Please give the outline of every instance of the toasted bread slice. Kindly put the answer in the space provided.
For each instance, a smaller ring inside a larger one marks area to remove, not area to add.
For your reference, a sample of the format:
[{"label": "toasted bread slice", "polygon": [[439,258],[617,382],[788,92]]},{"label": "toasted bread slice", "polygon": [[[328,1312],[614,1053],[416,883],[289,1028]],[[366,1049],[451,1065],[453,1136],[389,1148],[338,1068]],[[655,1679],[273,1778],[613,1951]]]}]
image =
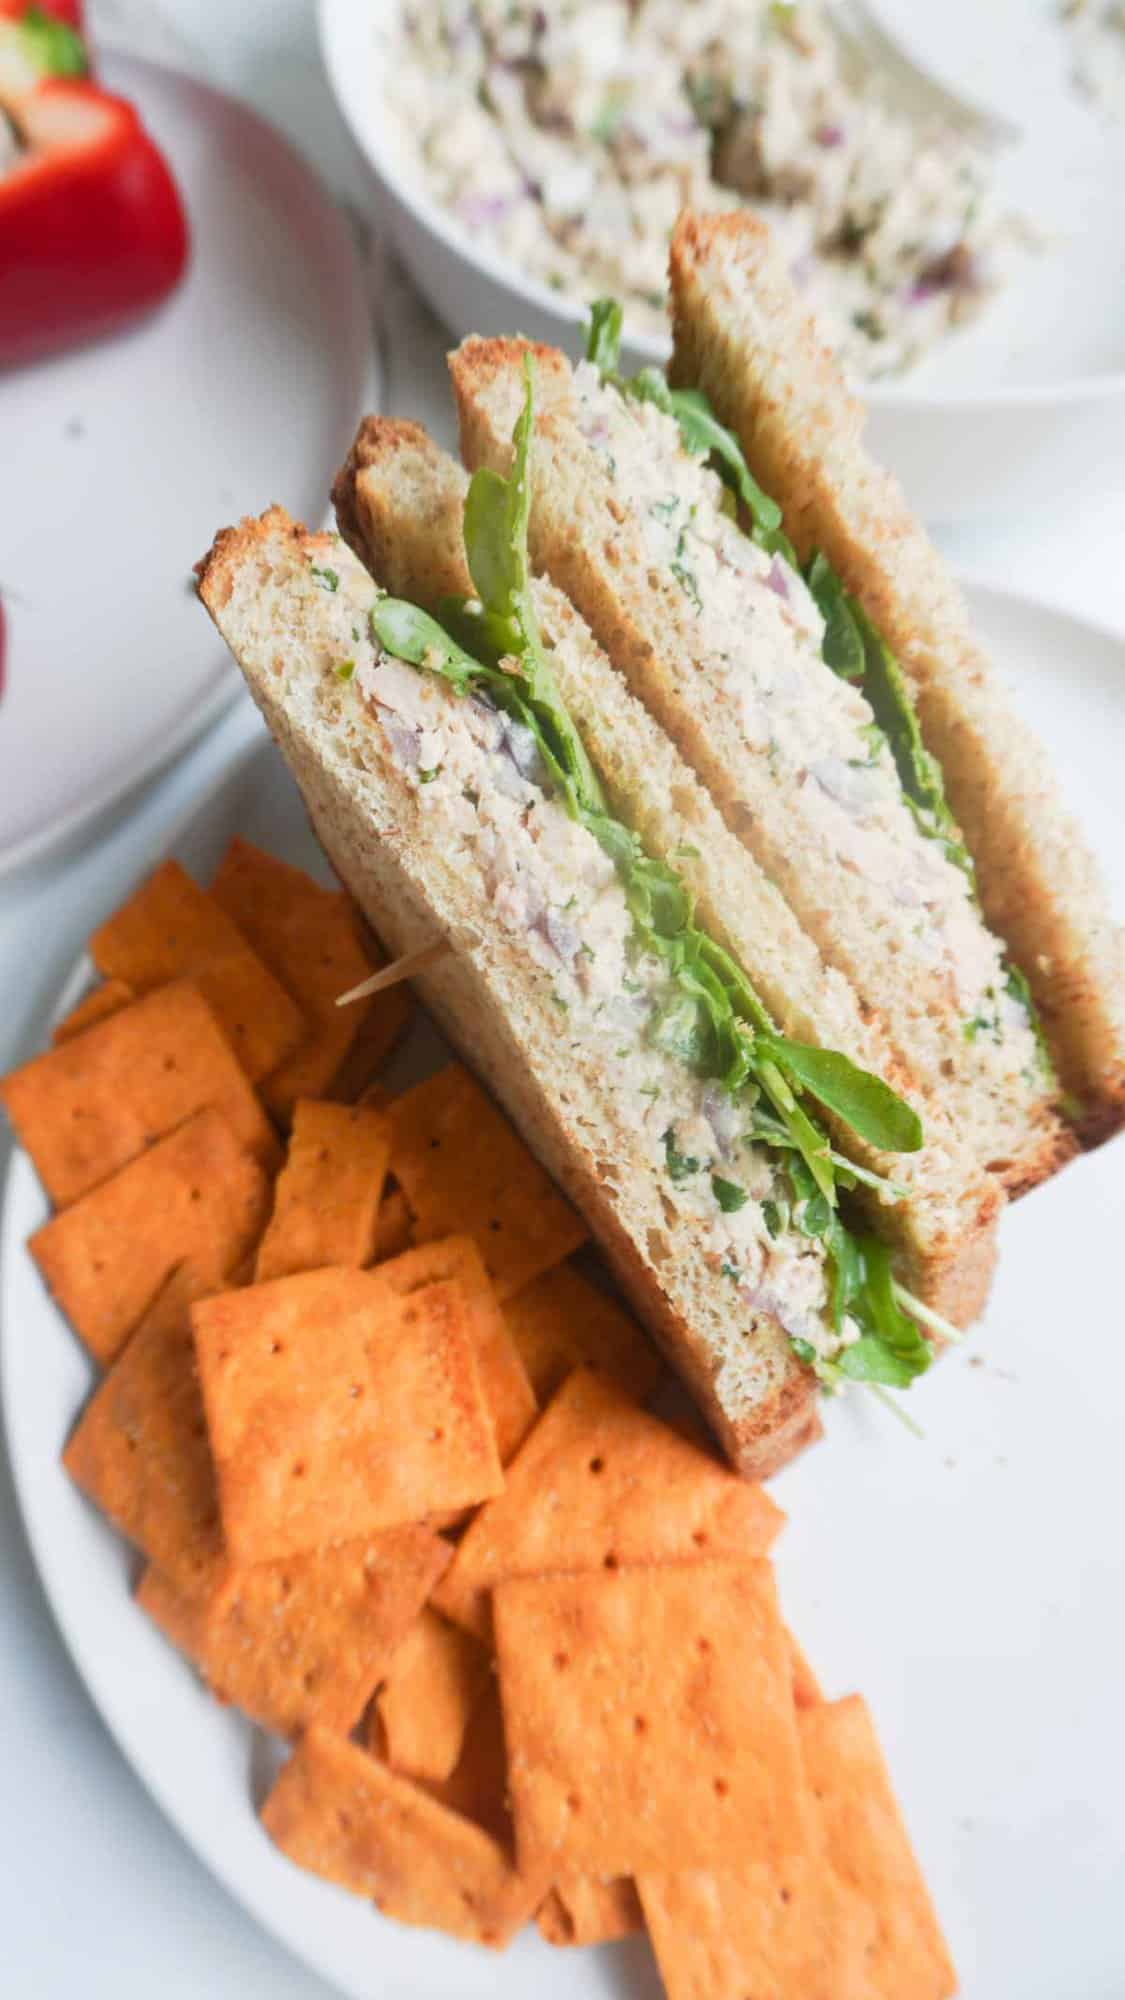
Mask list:
[{"label": "toasted bread slice", "polygon": [[[841,1149],[867,1169],[898,1181],[907,1194],[892,1206],[864,1189],[870,1225],[900,1252],[904,1279],[916,1296],[958,1324],[967,1325],[983,1308],[995,1256],[995,1223],[1003,1194],[957,1139],[938,1096],[922,1094],[891,1053],[843,976],[826,967],[784,900],[731,831],[675,746],[611,667],[567,597],[541,578],[532,587],[559,688],[614,805],[654,853],[674,857],[706,926],[742,964],[787,1034],[820,1046],[840,1049],[914,1100],[923,1119],[927,1142],[919,1155],[878,1156],[844,1126],[834,1134]],[[462,468],[416,425],[375,417],[365,422],[333,489],[340,529],[379,582],[392,592],[433,608],[443,596],[472,592],[461,532],[467,478]]]},{"label": "toasted bread slice", "polygon": [[[651,404],[622,396],[586,365],[576,372],[557,350],[536,346],[536,466],[530,529],[532,562],[567,592],[616,666],[703,781],[725,820],[781,892],[828,964],[843,972],[910,1074],[927,1079],[975,1160],[1015,1192],[1045,1177],[1074,1149],[1023,1009],[1007,997],[1001,949],[975,910],[965,877],[911,818],[886,751],[868,752],[871,709],[820,658],[818,614],[795,572],[763,555],[727,518],[721,482],[683,448],[677,424]],[[451,358],[465,463],[507,470],[513,429],[523,397],[525,342],[469,339]]]},{"label": "toasted bread slice", "polygon": [[[442,937],[451,948],[417,982],[437,1020],[507,1108],[535,1151],[596,1232],[634,1305],[683,1374],[732,1461],[752,1477],[772,1472],[819,1432],[815,1377],[795,1359],[785,1330],[767,1309],[746,1310],[687,1211],[678,1210],[639,1142],[636,1108],[609,1066],[565,1033],[552,1002],[553,977],[529,956],[525,933],[500,924],[484,879],[462,862],[448,815],[431,809],[435,791],[407,773],[359,690],[372,648],[364,635],[376,587],[347,549],[332,538],[308,534],[276,509],[221,534],[200,568],[200,593],[243,673],[303,793],[316,833],[336,869],[391,949],[401,954]],[[314,574],[329,552],[338,587],[324,590]],[[364,655],[353,686],[338,669]]]},{"label": "toasted bread slice", "polygon": [[746,212],[719,216],[683,215],[672,240],[673,379],[702,388],[722,421],[737,433],[756,476],[782,507],[788,532],[802,557],[820,548],[898,656],[913,685],[926,742],[942,764],[948,796],[974,856],[985,915],[1029,980],[1063,1083],[1079,1103],[1078,1128],[1085,1143],[1097,1143],[1125,1123],[1125,939],[1110,920],[1096,864],[1058,793],[1043,750],[1011,705],[975,639],[960,590],[892,477],[872,461],[863,444],[863,409],[847,391],[836,363],[822,344],[766,228]]}]

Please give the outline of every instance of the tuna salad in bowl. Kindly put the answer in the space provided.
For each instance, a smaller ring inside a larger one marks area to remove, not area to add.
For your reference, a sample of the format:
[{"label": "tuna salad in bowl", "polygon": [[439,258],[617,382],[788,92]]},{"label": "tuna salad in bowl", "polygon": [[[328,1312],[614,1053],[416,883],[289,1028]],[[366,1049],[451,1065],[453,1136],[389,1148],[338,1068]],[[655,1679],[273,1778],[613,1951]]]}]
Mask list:
[{"label": "tuna salad in bowl", "polygon": [[[612,294],[625,306],[625,355],[632,366],[665,359],[666,246],[678,211],[751,207],[775,232],[819,329],[869,403],[872,442],[930,518],[947,519],[1026,502],[1029,453],[1043,477],[1089,481],[1091,461],[1103,461],[1107,395],[1119,423],[1125,410],[1125,223],[1112,212],[1113,161],[1078,160],[1084,238],[1061,257],[1056,226],[1076,151],[1088,148],[1091,119],[1069,145],[1067,112],[1015,106],[1031,167],[988,155],[947,124],[919,124],[875,78],[859,76],[843,54],[825,5],[752,0],[321,0],[322,43],[331,83],[374,176],[374,204],[417,284],[453,332],[521,330],[578,349],[590,299]],[[950,44],[973,46],[986,72],[988,32],[961,0],[950,0]],[[1049,67],[1059,84],[1057,43]]]}]

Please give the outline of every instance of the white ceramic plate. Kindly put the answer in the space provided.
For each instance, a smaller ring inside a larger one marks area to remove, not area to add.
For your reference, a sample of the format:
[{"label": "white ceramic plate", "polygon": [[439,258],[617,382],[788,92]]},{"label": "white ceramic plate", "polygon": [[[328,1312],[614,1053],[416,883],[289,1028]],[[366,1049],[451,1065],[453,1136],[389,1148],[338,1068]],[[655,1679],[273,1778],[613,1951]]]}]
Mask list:
[{"label": "white ceramic plate", "polygon": [[[914,0],[882,0],[875,8],[934,73],[1007,114],[1022,130],[1023,140],[999,164],[1001,194],[1042,232],[1050,247],[1024,261],[1015,280],[974,327],[946,341],[908,376],[865,388],[872,450],[900,477],[916,509],[928,519],[946,521],[1056,503],[1059,493],[1120,504],[1118,469],[1125,446],[1125,203],[1125,111],[1116,123],[1092,109],[1070,84],[1068,48],[1051,0],[948,0],[922,7]],[[395,28],[402,0],[318,0],[325,64],[340,107],[370,167],[372,200],[418,285],[456,335],[522,332],[576,349],[589,300],[559,295],[474,238],[427,195],[382,108],[383,91],[393,89]],[[665,348],[649,335],[626,342],[629,365],[664,358]]]},{"label": "white ceramic plate", "polygon": [[217,526],[281,493],[316,522],[325,514],[328,479],[377,389],[367,291],[346,223],[293,149],[250,111],[196,81],[115,55],[104,65],[107,84],[135,100],[173,165],[193,226],[193,257],[186,281],[160,313],[118,338],[0,377],[0,587],[7,630],[7,682],[0,704],[0,874],[67,838],[178,752],[235,696],[242,683],[189,589],[190,563],[206,549]]},{"label": "white ceramic plate", "polygon": [[[927,1436],[919,1444],[859,1395],[829,1412],[828,1439],[775,1483],[791,1519],[778,1551],[783,1605],[831,1695],[859,1687],[870,1697],[907,1816],[962,1973],[964,2000],[1117,2000],[1124,1991],[1125,1772],[1121,1760],[1120,1679],[1125,1570],[1119,1413],[1125,1400],[1125,1344],[1120,1337],[1123,1141],[1075,1164],[1006,1217],[999,1275],[986,1324],[909,1397]],[[276,1760],[272,1744],[211,1701],[129,1600],[132,1558],[66,1480],[57,1456],[91,1380],[82,1352],[44,1294],[23,1245],[45,1208],[27,1159],[13,1158],[2,1217],[3,1338],[0,1379],[13,1473],[33,1550],[64,1639],[121,1748],[185,1838],[264,1925],[354,2000],[452,2000],[452,1995],[545,2000],[656,2000],[659,1988],[641,1940],[592,1952],[557,1952],[527,1932],[502,1959],[382,1920],[360,1903],[288,1866],[261,1835],[252,1808]],[[1125,848],[1119,802],[1125,743],[1125,687],[1119,643],[1070,618],[988,590],[970,590],[977,620],[1033,720],[1052,744],[1064,783],[1111,871],[1118,906],[1125,906]],[[316,863],[302,808],[271,747],[249,752],[173,843],[185,864],[204,875],[236,831],[305,866]]]}]

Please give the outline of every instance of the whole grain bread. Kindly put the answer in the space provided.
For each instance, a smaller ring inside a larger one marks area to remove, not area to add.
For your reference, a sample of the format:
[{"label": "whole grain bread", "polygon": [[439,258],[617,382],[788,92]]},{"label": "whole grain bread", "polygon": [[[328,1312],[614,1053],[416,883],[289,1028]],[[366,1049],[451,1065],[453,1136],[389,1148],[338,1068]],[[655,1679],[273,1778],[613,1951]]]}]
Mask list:
[{"label": "whole grain bread", "polygon": [[[416,982],[433,1015],[508,1110],[539,1157],[594,1230],[633,1304],[683,1376],[731,1460],[753,1478],[774,1471],[819,1432],[815,1378],[797,1362],[781,1325],[766,1315],[734,1310],[731,1285],[709,1260],[696,1231],[667,1201],[639,1150],[627,1107],[597,1064],[560,1038],[549,978],[495,921],[483,885],[455,866],[441,833],[392,759],[358,692],[337,674],[349,620],[374,599],[374,586],[344,546],[305,531],[275,509],[220,534],[199,571],[199,593],[236,659],[300,788],[317,835],[338,872],[392,951],[403,954],[441,936],[451,949]],[[322,591],[309,569],[330,553],[339,591]]]},{"label": "whole grain bread", "polygon": [[[996,1047],[987,1036],[967,1036],[961,1008],[937,978],[919,978],[916,962],[899,958],[902,918],[893,889],[843,866],[809,867],[808,855],[820,846],[802,781],[775,777],[772,759],[746,741],[736,687],[718,688],[699,660],[700,622],[671,571],[655,567],[623,481],[582,432],[572,369],[561,352],[535,346],[536,444],[530,530],[531,560],[568,594],[619,671],[701,778],[729,826],[780,890],[828,963],[845,974],[909,1074],[930,1080],[975,1159],[1014,1193],[1038,1182],[1070,1156],[1076,1142],[1056,1112],[1057,1090],[1032,1061],[999,1071]],[[468,339],[450,358],[465,462],[506,471],[511,459],[513,426],[523,399],[525,341]]]},{"label": "whole grain bread", "polygon": [[[841,1049],[918,1104],[927,1138],[920,1154],[882,1157],[841,1124],[834,1135],[839,1148],[872,1172],[894,1178],[907,1192],[893,1205],[862,1188],[871,1225],[899,1251],[902,1275],[912,1291],[941,1314],[965,1326],[982,1311],[995,1258],[995,1224],[1003,1194],[958,1139],[938,1095],[923,1092],[892,1053],[841,974],[827,967],[783,899],[734,835],[677,749],[613,669],[563,592],[539,577],[532,586],[556,681],[612,802],[655,855],[674,858],[707,928],[742,964],[786,1033],[821,1046]],[[333,493],[341,530],[378,581],[391,592],[433,608],[444,595],[471,592],[461,529],[467,475],[418,425],[371,417],[363,423]]]},{"label": "whole grain bread", "polygon": [[1111,922],[1098,869],[1056,786],[1043,750],[1010,702],[973,634],[963,594],[892,476],[872,460],[863,443],[864,409],[847,390],[835,360],[823,345],[767,229],[746,212],[721,215],[683,214],[673,236],[670,269],[674,339],[673,379],[703,388],[721,420],[736,432],[755,474],[782,507],[787,530],[802,557],[820,548],[894,650],[912,683],[926,741],[942,764],[949,799],[973,853],[985,915],[1029,980],[1063,1083],[1079,1103],[1078,1128],[1085,1143],[1097,1143],[1125,1123],[1125,937]]}]

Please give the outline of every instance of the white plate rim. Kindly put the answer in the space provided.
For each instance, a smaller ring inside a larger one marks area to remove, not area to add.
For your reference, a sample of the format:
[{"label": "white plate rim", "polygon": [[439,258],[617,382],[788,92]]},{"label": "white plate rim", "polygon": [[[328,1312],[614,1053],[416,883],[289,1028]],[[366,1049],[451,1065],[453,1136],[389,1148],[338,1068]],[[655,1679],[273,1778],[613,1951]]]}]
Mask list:
[{"label": "white plate rim", "polygon": [[[178,1793],[174,1775],[146,1752],[135,1752],[128,1705],[115,1680],[111,1664],[86,1647],[70,1608],[67,1584],[39,1522],[36,1492],[42,1469],[29,1466],[19,1442],[11,1385],[13,1342],[7,1305],[10,1260],[27,1255],[25,1243],[15,1235],[13,1190],[36,1179],[23,1149],[12,1145],[0,1187],[0,1421],[20,1519],[49,1609],[81,1682],[129,1768],[191,1850],[225,1891],[311,1971],[348,1993],[343,1976],[315,1955],[296,1917],[291,1921],[284,1900],[267,1899],[243,1873],[229,1866],[210,1840],[204,1814],[197,1819]],[[1070,626],[1096,647],[1122,649],[1122,633],[1045,598],[961,574],[957,578],[973,609],[993,605],[1002,613],[1045,618]],[[139,874],[165,854],[174,853],[191,829],[202,821],[213,802],[259,758],[277,753],[269,740],[257,737],[237,750],[224,767],[160,835],[159,852],[147,855]],[[78,999],[91,978],[91,961],[83,948],[60,983],[44,1017],[44,1027],[52,1026]]]},{"label": "white plate rim", "polygon": [[[397,163],[393,148],[381,142],[380,125],[362,94],[362,66],[353,60],[354,38],[361,15],[371,21],[388,0],[318,0],[318,27],[322,58],[338,107],[369,166],[421,228],[436,238],[450,257],[479,269],[486,277],[521,296],[538,311],[579,329],[585,323],[586,311],[546,285],[525,275],[517,264],[483,244],[464,239],[442,206]],[[1052,383],[1002,384],[942,391],[917,391],[908,380],[864,382],[850,385],[869,407],[953,414],[985,407],[1014,410],[1081,404],[1125,395],[1125,370],[1098,370]],[[670,344],[643,330],[627,328],[625,338],[635,351],[661,366],[669,360]]]},{"label": "white plate rim", "polygon": [[[0,849],[0,881],[74,842],[80,834],[174,762],[228,710],[242,693],[242,681],[216,641],[215,670],[220,680],[189,715],[173,726],[147,754],[141,752],[127,768],[120,770],[47,825]],[[340,297],[339,317],[349,328],[370,327],[371,316],[355,245],[345,216],[297,148],[278,129],[238,97],[193,74],[107,44],[107,81],[132,99],[139,99],[147,75],[166,88],[185,84],[215,100],[254,129],[256,143],[292,173],[300,174],[320,203],[326,234],[333,238],[345,289]],[[364,344],[356,339],[355,397],[356,421],[365,409],[380,405],[382,384],[377,345],[373,333],[366,342],[367,364],[360,362]],[[130,84],[130,71],[139,79],[135,87]]]}]

